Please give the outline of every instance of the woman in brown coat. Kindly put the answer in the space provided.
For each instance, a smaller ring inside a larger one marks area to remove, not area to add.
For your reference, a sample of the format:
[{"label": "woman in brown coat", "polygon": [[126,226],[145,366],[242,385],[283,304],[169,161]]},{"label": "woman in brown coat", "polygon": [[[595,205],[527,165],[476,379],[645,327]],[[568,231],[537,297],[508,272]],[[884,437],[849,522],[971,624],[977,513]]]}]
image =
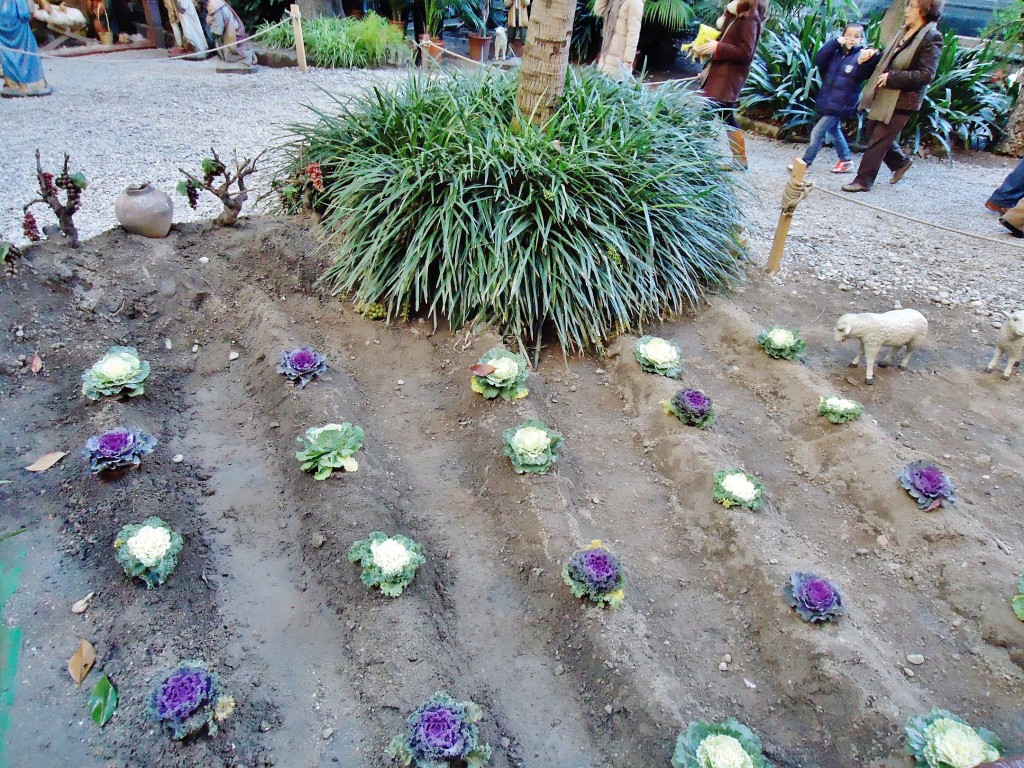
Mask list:
[{"label": "woman in brown coat", "polygon": [[928,86],[934,78],[942,49],[942,36],[936,26],[942,12],[943,0],[908,0],[905,12],[905,23],[883,52],[857,106],[869,111],[866,127],[869,142],[853,182],[841,188],[847,192],[865,192],[870,190],[883,162],[892,172],[891,185],[901,180],[914,161],[903,153],[898,143],[898,137],[911,116],[920,109]]},{"label": "woman in brown coat", "polygon": [[716,105],[724,121],[730,128],[727,134],[734,159],[743,169],[747,168],[744,136],[735,117],[739,95],[748,76],[767,11],[767,0],[732,0],[726,7],[725,13],[718,19],[717,26],[722,31],[718,40],[708,42],[694,48],[694,53],[700,56],[711,56],[701,74],[702,94]]}]

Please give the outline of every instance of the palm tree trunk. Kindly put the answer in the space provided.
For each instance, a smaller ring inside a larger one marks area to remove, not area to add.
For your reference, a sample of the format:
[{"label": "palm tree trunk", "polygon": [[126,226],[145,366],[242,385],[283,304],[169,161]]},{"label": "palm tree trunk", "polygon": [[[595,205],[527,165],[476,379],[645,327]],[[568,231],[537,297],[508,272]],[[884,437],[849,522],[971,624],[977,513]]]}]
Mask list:
[{"label": "palm tree trunk", "polygon": [[516,102],[522,114],[538,125],[545,123],[556,111],[563,96],[568,65],[572,26],[576,5],[575,0],[533,0],[526,46],[521,66],[520,80],[516,95]]},{"label": "palm tree trunk", "polygon": [[1019,157],[1024,156],[1024,98],[1018,96],[1007,122],[1003,135],[995,150],[997,153]]}]

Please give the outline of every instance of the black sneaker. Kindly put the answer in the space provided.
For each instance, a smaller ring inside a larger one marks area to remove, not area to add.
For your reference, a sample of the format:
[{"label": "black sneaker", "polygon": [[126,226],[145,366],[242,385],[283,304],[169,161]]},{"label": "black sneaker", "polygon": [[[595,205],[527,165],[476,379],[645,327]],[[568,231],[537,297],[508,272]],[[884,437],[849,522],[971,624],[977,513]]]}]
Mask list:
[{"label": "black sneaker", "polygon": [[999,217],[999,223],[1000,223],[1009,230],[1012,235],[1017,238],[1024,238],[1024,231],[1016,227],[1004,219],[1005,218]]}]

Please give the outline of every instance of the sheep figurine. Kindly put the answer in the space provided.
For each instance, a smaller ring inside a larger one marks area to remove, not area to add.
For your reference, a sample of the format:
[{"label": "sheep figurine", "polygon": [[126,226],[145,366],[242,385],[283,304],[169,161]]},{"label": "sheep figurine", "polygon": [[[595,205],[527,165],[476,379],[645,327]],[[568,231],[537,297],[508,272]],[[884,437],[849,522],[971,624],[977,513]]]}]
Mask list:
[{"label": "sheep figurine", "polygon": [[867,384],[873,384],[874,363],[882,347],[890,347],[889,352],[885,359],[879,361],[879,367],[887,367],[900,347],[906,345],[906,352],[898,367],[906,369],[913,354],[922,344],[927,334],[928,320],[918,311],[911,309],[900,309],[879,314],[873,313],[847,313],[838,318],[835,327],[835,339],[839,342],[851,337],[861,342],[860,352],[849,366],[858,367],[861,357],[865,358]]},{"label": "sheep figurine", "polygon": [[498,26],[495,30],[495,38],[494,60],[503,60],[507,59],[508,42],[506,30],[504,26]]},{"label": "sheep figurine", "polygon": [[992,358],[985,369],[986,374],[994,369],[1002,354],[1007,356],[1007,365],[1002,375],[1002,380],[1008,380],[1015,364],[1020,360],[1024,351],[1024,310],[1018,310],[1008,315],[1008,319],[1003,324],[996,342],[996,349]]}]

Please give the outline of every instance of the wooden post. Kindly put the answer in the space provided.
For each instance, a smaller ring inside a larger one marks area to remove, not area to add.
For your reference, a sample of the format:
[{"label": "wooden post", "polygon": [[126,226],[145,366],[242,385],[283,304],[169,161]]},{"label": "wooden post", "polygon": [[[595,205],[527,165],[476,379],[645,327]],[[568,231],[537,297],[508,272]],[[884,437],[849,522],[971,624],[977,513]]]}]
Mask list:
[{"label": "wooden post", "polygon": [[301,11],[299,5],[291,4],[290,10],[295,40],[295,45],[299,69],[303,73],[307,73],[307,65],[305,51],[303,34],[301,24]]},{"label": "wooden post", "polygon": [[[792,212],[788,213],[784,210],[780,215],[766,271],[770,274],[778,272],[780,267],[786,240],[788,236],[792,218]],[[802,184],[808,166],[802,159],[796,158],[793,161],[793,168],[790,179],[798,185]]]}]

